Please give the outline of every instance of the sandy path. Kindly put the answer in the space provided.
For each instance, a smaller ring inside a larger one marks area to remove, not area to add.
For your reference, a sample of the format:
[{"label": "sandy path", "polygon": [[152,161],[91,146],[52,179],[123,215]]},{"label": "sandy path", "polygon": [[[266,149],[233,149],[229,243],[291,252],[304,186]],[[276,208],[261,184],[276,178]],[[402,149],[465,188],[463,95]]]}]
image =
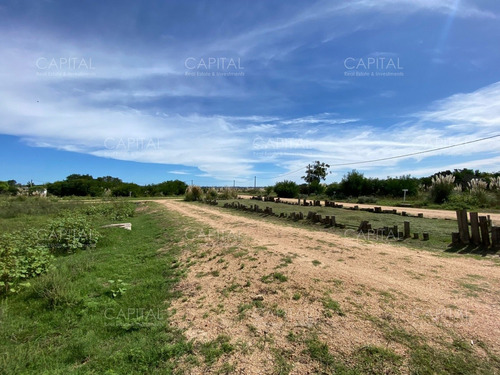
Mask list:
[{"label": "sandy path", "polygon": [[[387,206],[383,206],[375,204],[363,204],[351,203],[339,202],[339,204],[343,204],[344,207],[351,207],[358,206],[361,208],[372,208],[376,206],[379,206],[386,210],[397,210],[398,214],[404,211],[411,215],[415,216],[419,213],[423,213],[425,218],[449,219],[456,220],[456,215],[455,211],[443,210],[432,209],[418,208],[407,207]],[[489,215],[494,225],[500,225],[500,214],[479,212],[479,216],[485,216]],[[297,199],[282,198],[281,201],[286,201],[296,203]],[[247,199],[252,197],[248,195],[240,195],[240,197]],[[322,201],[322,205],[324,205],[324,201]],[[306,201],[311,202],[311,199]]]},{"label": "sandy path", "polygon": [[[430,335],[440,335],[435,320],[446,319],[451,320],[451,329],[467,342],[480,340],[489,344],[490,348],[500,354],[500,267],[490,260],[479,260],[469,257],[452,256],[443,257],[431,252],[411,249],[386,243],[375,243],[343,237],[333,233],[317,232],[305,229],[270,223],[263,220],[234,215],[228,210],[217,207],[197,205],[172,200],[156,201],[169,209],[208,225],[220,233],[229,231],[235,235],[247,238],[253,246],[258,246],[268,249],[270,264],[275,255],[284,256],[292,254],[297,257],[289,269],[297,286],[305,288],[315,288],[314,279],[329,280],[340,279],[343,283],[342,292],[347,294],[344,300],[348,303],[370,306],[369,313],[381,315],[389,311],[404,325],[408,325],[419,332],[426,332]],[[369,335],[374,341],[376,336],[363,322],[357,321],[349,330],[346,326],[342,336],[336,339],[345,346],[353,342],[364,343]],[[387,293],[397,296],[397,301],[388,306],[379,304],[370,293],[358,297],[359,288],[382,294]],[[314,316],[314,312],[300,310],[300,314]],[[443,311],[449,311],[451,305],[454,310],[447,315],[443,318]],[[313,261],[320,262],[321,267],[314,266]],[[300,309],[309,308],[301,305]]]}]

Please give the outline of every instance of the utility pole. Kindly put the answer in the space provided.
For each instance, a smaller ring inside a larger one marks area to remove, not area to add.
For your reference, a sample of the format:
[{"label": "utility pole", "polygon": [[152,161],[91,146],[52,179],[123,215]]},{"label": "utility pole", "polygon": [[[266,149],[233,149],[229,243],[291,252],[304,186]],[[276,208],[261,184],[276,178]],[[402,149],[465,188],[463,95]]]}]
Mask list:
[{"label": "utility pole", "polygon": [[193,186],[193,180],[191,180],[191,186]]},{"label": "utility pole", "polygon": [[235,180],[233,180],[233,190],[235,187]]},{"label": "utility pole", "polygon": [[254,189],[256,189],[256,176],[254,176]]}]

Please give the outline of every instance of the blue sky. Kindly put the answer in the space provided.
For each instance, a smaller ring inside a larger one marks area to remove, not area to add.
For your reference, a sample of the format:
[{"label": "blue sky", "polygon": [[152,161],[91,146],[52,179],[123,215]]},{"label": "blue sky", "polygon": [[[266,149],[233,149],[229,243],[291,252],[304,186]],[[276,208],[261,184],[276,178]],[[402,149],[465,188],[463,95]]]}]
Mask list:
[{"label": "blue sky", "polygon": [[299,182],[306,165],[318,159],[333,165],[326,182],[339,181],[347,171],[356,168],[370,178],[402,175],[425,176],[441,170],[466,167],[488,171],[500,171],[500,138],[415,156],[365,164],[357,163],[457,144],[500,133],[500,5],[499,1],[425,0],[269,1],[29,1],[9,0],[0,2],[0,180],[15,179],[23,183],[32,179],[38,183],[62,179],[72,173],[88,173],[97,176],[110,175],[141,184],[177,179],[202,185],[252,185],[256,175],[258,185],[268,185],[287,178]]}]

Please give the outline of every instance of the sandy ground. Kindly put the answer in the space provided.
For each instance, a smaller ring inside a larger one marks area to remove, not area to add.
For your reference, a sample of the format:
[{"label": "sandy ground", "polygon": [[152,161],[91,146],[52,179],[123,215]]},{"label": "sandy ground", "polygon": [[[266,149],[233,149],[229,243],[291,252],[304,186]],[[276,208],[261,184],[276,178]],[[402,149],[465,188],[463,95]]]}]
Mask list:
[{"label": "sandy ground", "polygon": [[[386,210],[392,210],[396,209],[399,214],[404,211],[411,215],[415,215],[415,216],[419,213],[423,213],[425,218],[450,219],[456,220],[456,215],[455,211],[418,208],[407,207],[387,206],[383,206],[375,204],[365,204],[349,203],[339,202],[339,204],[343,204],[344,207],[353,207],[357,205],[361,208],[372,208],[376,206],[379,206]],[[479,212],[479,216],[485,216],[489,215],[494,225],[500,225],[500,214]],[[282,198],[281,201],[286,201],[296,203],[298,199],[292,199]],[[248,195],[240,195],[241,198],[249,199],[252,197]],[[321,201],[323,206],[325,201]],[[309,202],[311,200],[306,200]]]},{"label": "sandy ground", "polygon": [[[304,354],[304,341],[289,340],[291,332],[299,337],[308,337],[313,334],[328,345],[331,352],[350,362],[359,348],[370,345],[388,348],[405,357],[409,348],[396,340],[388,340],[387,327],[399,327],[412,334],[424,338],[429,344],[438,347],[458,339],[468,344],[477,355],[487,357],[484,347],[493,353],[500,354],[500,267],[491,260],[456,256],[444,256],[431,252],[343,237],[336,234],[315,231],[271,223],[262,220],[234,215],[226,209],[171,200],[157,201],[168,209],[194,219],[211,228],[207,235],[186,231],[186,241],[198,240],[200,251],[183,257],[190,271],[178,287],[186,297],[175,302],[173,322],[185,331],[189,338],[201,342],[211,340],[220,335],[227,335],[242,348],[224,360],[233,363],[238,373],[249,374],[268,373],[276,369],[279,353],[284,353],[292,365],[291,374],[304,374],[319,368],[317,364]],[[326,306],[328,300],[337,301],[342,311],[331,312]],[[286,281],[263,277],[277,272],[287,276]],[[189,373],[206,373],[211,367],[191,367]],[[434,213],[443,217],[452,214],[446,211],[425,210],[427,216]],[[251,307],[258,299],[263,306]]]}]

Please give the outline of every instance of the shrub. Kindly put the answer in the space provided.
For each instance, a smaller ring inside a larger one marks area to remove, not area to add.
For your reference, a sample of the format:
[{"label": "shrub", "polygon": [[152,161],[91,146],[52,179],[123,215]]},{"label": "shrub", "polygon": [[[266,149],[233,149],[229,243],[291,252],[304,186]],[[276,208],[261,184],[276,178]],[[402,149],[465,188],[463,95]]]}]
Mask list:
[{"label": "shrub", "polygon": [[377,203],[377,201],[376,197],[370,196],[362,196],[358,197],[357,203],[362,203],[360,204],[367,203]]},{"label": "shrub", "polygon": [[454,188],[455,177],[452,175],[442,175],[440,174],[432,178],[432,184],[430,190],[432,200],[436,203],[440,204],[444,202],[448,199]]},{"label": "shrub", "polygon": [[274,190],[278,197],[283,198],[294,198],[298,196],[300,188],[299,187],[295,182],[286,180],[285,181],[276,183],[274,187]]},{"label": "shrub", "polygon": [[219,199],[235,199],[238,197],[238,193],[235,189],[231,189],[226,187],[219,193]]},{"label": "shrub", "polygon": [[0,294],[17,291],[17,284],[24,286],[29,284],[23,284],[23,280],[45,273],[49,268],[52,257],[47,247],[39,243],[37,232],[30,230],[29,231],[0,234]]},{"label": "shrub", "polygon": [[205,195],[205,200],[208,201],[215,201],[217,199],[218,195],[217,191],[213,188],[210,188]]},{"label": "shrub", "polygon": [[85,216],[78,214],[69,214],[61,218],[52,221],[48,227],[48,233],[46,241],[48,248],[54,253],[71,253],[77,250],[95,246],[99,239],[100,235],[96,230],[92,228],[89,221]]},{"label": "shrub", "polygon": [[89,205],[82,208],[81,212],[85,214],[90,216],[94,216],[98,215],[114,220],[121,220],[130,217],[134,216],[135,211],[135,207],[133,203],[120,201],[120,202],[105,203],[96,205]]},{"label": "shrub", "polygon": [[197,201],[202,200],[203,194],[201,187],[194,185],[187,187],[185,194],[185,200],[188,201]]}]

